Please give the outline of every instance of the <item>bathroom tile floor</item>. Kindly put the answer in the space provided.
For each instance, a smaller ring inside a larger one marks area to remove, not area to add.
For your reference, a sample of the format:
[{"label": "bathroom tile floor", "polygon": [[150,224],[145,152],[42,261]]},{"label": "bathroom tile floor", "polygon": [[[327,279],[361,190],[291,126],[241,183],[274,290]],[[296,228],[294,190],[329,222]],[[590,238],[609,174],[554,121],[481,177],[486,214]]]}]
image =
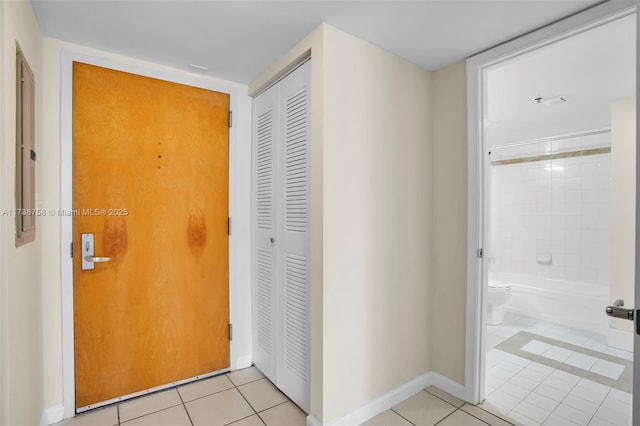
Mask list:
[{"label": "bathroom tile floor", "polygon": [[563,425],[609,425],[622,426],[631,424],[632,353],[607,346],[605,336],[595,333],[514,315],[505,315],[505,320],[501,326],[488,326],[486,369],[486,399],[481,407],[499,415],[505,416],[512,421],[526,425]]},{"label": "bathroom tile floor", "polygon": [[[227,425],[242,426],[306,426],[306,414],[279,391],[256,369],[252,367],[170,389],[82,414],[58,424],[66,426],[153,426]],[[479,407],[467,404],[453,396],[434,387],[429,387],[363,424],[369,426],[429,426],[433,425],[450,426],[508,426],[513,424]]]}]

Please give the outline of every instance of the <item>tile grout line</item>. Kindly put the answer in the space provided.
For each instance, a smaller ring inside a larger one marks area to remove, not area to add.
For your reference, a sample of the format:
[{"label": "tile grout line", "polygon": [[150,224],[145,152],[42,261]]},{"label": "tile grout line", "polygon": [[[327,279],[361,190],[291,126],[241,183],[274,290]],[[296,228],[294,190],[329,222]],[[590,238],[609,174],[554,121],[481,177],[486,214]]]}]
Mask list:
[{"label": "tile grout line", "polygon": [[234,387],[254,412],[252,415],[245,417],[241,419],[236,419],[234,422],[256,415],[261,422],[266,426],[266,421],[262,418],[260,414],[268,410],[278,406],[286,403],[290,401],[290,400],[287,396],[287,400],[267,408],[261,411],[257,411],[253,406],[248,400],[239,388],[241,386],[256,382],[260,380],[267,379],[264,375],[256,379],[248,381],[244,383],[236,385],[236,383],[229,377],[227,372],[227,377]]},{"label": "tile grout line", "polygon": [[401,414],[393,409],[393,408],[388,409],[393,412],[405,420],[409,423],[414,426],[416,426],[415,423],[412,422]]},{"label": "tile grout line", "polygon": [[185,402],[192,402],[196,401],[215,395],[228,391],[234,388],[235,387],[231,387],[224,389],[210,393],[207,394],[190,400]]},{"label": "tile grout line", "polygon": [[[516,425],[507,419],[503,418],[498,415],[487,410],[483,408],[478,405],[471,405],[481,410],[488,414],[493,416],[500,420],[501,420],[511,425]],[[462,407],[459,408],[462,409]],[[463,411],[467,412],[464,410],[463,410]],[[505,417],[507,416],[505,415],[504,415]]]},{"label": "tile grout line", "polygon": [[[488,422],[477,416],[462,409],[462,408],[464,405],[460,407],[455,411],[461,411],[466,414],[479,420],[489,425],[491,425],[492,424]],[[495,415],[487,412],[487,413],[491,415],[497,419],[505,421],[504,420]],[[506,421],[504,422],[514,425],[510,422]],[[486,412],[487,411],[483,410],[481,411],[485,411]]]},{"label": "tile grout line", "polygon": [[[262,377],[248,381],[244,383],[237,385],[235,383],[229,376],[229,374],[239,371],[242,371],[240,370],[236,370],[225,374],[231,383],[236,387],[241,386],[261,380],[266,378],[266,376],[262,375]],[[251,367],[247,367],[250,368],[256,368],[253,366]],[[259,372],[260,371],[256,369],[256,371],[258,371]]]},{"label": "tile grout line", "polygon": [[602,400],[598,405],[597,409],[594,412],[589,421],[589,422],[593,421],[596,417],[596,415],[602,406],[604,402],[609,396],[609,395],[614,388],[612,386]]},{"label": "tile grout line", "polygon": [[257,416],[261,421],[264,425],[264,423],[257,413],[255,413],[250,415],[249,415],[233,421],[229,423],[225,423],[224,426],[228,426],[245,419],[247,419],[253,416]]},{"label": "tile grout line", "polygon": [[[134,417],[123,422],[121,423],[124,423],[139,419],[143,417],[144,417],[164,411],[169,409],[174,408],[180,405],[182,405],[182,403],[178,403],[178,404],[173,405],[147,413]],[[174,388],[169,388],[172,389]],[[144,397],[143,395],[142,398]]]},{"label": "tile grout line", "polygon": [[[460,410],[469,415],[485,423],[489,424],[491,423],[488,423],[482,419],[462,409],[462,408],[466,403],[462,400],[463,404],[458,407],[457,406],[452,404],[439,396],[430,392],[425,388],[423,391],[447,403],[457,409],[453,412]],[[476,407],[489,414],[495,417],[508,423],[512,424],[511,422],[507,421],[492,413],[481,408],[476,406]]]},{"label": "tile grout line", "polygon": [[[256,414],[258,414],[262,413],[271,409],[287,403],[293,401],[290,401],[287,397],[287,400],[286,400],[264,409],[260,411],[257,411]],[[286,398],[286,395],[285,396]]]},{"label": "tile grout line", "polygon": [[177,386],[176,387],[176,392],[177,392],[183,407],[184,408],[190,423],[191,423],[191,426],[194,426],[194,423],[187,408],[183,398]]},{"label": "tile grout line", "polygon": [[[543,383],[541,382],[532,389],[527,389],[529,392],[522,398],[520,400],[513,408],[509,410],[509,413],[513,412],[516,407],[532,394],[534,393],[535,389],[536,389]],[[518,412],[515,412],[518,414],[527,418],[531,418],[530,417],[525,415]],[[508,379],[501,387],[505,384],[511,380],[512,379]],[[508,412],[504,415],[508,417]],[[518,375],[517,372],[514,376]],[[530,419],[533,420],[535,419]]]},{"label": "tile grout line", "polygon": [[[255,408],[253,406],[244,395],[238,387],[238,391],[241,395],[254,411],[255,414],[262,419],[259,414],[281,405],[285,404],[289,402],[292,402],[287,396],[283,394],[285,396],[286,400],[278,403],[274,405],[268,407],[264,409],[259,411]],[[244,385],[255,382],[264,379],[264,376],[263,378],[256,380],[252,382],[248,382],[242,385]],[[272,384],[274,387],[276,386]],[[270,380],[269,383],[271,383]],[[264,419],[263,422],[264,424]]]},{"label": "tile grout line", "polygon": [[[476,416],[473,414],[466,411],[462,409],[462,406],[457,410],[461,411],[466,414],[481,421],[490,426],[493,424],[486,421],[481,418]],[[493,416],[500,420],[503,420],[496,416],[495,416]],[[508,422],[506,423],[513,424],[509,422]]]},{"label": "tile grout line", "polygon": [[[254,412],[254,414],[258,415],[258,413],[257,411],[244,395],[237,385],[229,378],[229,380],[233,383],[235,388],[237,391]],[[258,380],[254,380],[254,381],[241,384],[244,385],[257,381]]]},{"label": "tile grout line", "polygon": [[262,423],[262,424],[266,426],[266,421],[261,417],[259,413],[256,414],[256,415],[258,418]]},{"label": "tile grout line", "polygon": [[266,422],[260,415],[260,413],[256,413],[256,415],[260,421],[261,421],[263,425],[267,426]]},{"label": "tile grout line", "polygon": [[[455,413],[455,412],[459,411],[459,408],[456,408],[456,409],[438,421],[433,425],[436,426],[440,424]],[[479,420],[481,421],[486,424],[488,424],[480,419]],[[465,412],[465,414],[469,414],[467,413]]]},{"label": "tile grout line", "polygon": [[465,403],[462,400],[463,404],[460,407],[455,406],[457,405],[452,404],[448,401],[447,401],[443,398],[427,390],[427,388],[426,387],[423,391],[443,401],[456,408],[460,408]]}]

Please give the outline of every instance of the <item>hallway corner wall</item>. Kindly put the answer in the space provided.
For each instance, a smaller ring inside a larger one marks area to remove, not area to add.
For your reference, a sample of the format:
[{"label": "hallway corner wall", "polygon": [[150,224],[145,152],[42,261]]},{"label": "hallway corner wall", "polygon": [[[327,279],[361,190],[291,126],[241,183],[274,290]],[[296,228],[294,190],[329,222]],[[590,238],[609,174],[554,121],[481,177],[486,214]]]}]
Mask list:
[{"label": "hallway corner wall", "polygon": [[431,216],[435,206],[432,200],[432,167],[434,160],[432,149],[431,73],[391,53],[328,25],[325,32],[324,99],[324,302],[324,416],[327,421],[343,418],[381,398],[386,398],[395,389],[429,372],[432,366],[432,340],[429,308],[432,294],[430,271],[436,246],[432,243]]},{"label": "hallway corner wall", "polygon": [[466,219],[467,211],[467,123],[466,62],[462,61],[433,72],[432,118],[433,122],[433,168],[432,172],[433,192],[433,263],[431,278],[430,320],[432,343],[432,366],[434,371],[464,386],[465,378],[466,289],[467,283],[466,267],[467,233]]},{"label": "hallway corner wall", "polygon": [[[16,79],[16,42],[20,46],[35,76],[35,147],[36,153],[43,145],[43,117],[42,98],[44,79],[44,69],[42,65],[42,37],[30,2],[2,2],[2,12],[0,26],[2,33],[2,82],[3,104],[0,110],[3,114],[2,138],[4,143],[0,156],[2,175],[0,179],[0,208],[5,214],[0,215],[2,240],[0,250],[1,265],[0,286],[0,322],[2,326],[1,365],[2,379],[1,397],[2,403],[1,420],[3,424],[40,424],[43,407],[43,369],[42,280],[41,262],[42,252],[42,237],[45,226],[41,217],[36,218],[36,240],[16,249],[15,242],[15,204]],[[42,208],[40,197],[43,189],[42,165],[47,159],[39,156],[36,166],[36,208]]]}]

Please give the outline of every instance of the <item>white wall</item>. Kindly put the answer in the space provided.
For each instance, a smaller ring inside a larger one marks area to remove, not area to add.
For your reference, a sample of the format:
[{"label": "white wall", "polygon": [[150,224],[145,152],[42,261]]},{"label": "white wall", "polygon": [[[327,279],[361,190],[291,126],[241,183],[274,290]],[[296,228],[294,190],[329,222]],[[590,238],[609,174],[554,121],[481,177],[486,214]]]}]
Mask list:
[{"label": "white wall", "polygon": [[[610,282],[611,262],[610,244],[611,224],[611,153],[598,154],[512,164],[492,165],[491,228],[492,239],[489,252],[491,277],[503,280],[525,280],[532,277],[592,284],[608,287]],[[568,151],[588,149],[593,146],[610,147],[610,133],[582,136],[569,139],[572,146]],[[514,159],[523,158],[518,151],[519,147],[492,150],[492,160],[495,154]],[[527,145],[527,156],[544,154],[547,149],[545,142],[539,144]],[[565,140],[556,140],[552,145],[553,152],[560,151]],[[539,257],[551,254],[551,263],[537,261]]]},{"label": "white wall", "polygon": [[466,195],[467,191],[466,74],[465,62],[463,61],[433,72],[432,120],[433,166],[431,178],[433,184],[432,215],[433,242],[430,298],[431,352],[433,370],[460,384],[464,384],[465,374],[466,269],[467,231],[466,219],[467,209]]},{"label": "white wall", "polygon": [[[48,71],[45,82],[44,103],[44,126],[42,150],[38,158],[46,158],[48,163],[42,166],[41,198],[38,205],[48,209],[66,208],[60,202],[71,188],[60,187],[61,167],[65,167],[60,153],[62,145],[71,143],[68,138],[61,142],[61,92],[65,95],[60,78],[69,77],[61,73],[61,66],[69,65],[62,62],[61,53],[64,48],[67,58],[82,56],[99,62],[104,66],[111,65],[118,68],[184,83],[219,87],[234,91],[237,95],[234,113],[234,126],[231,130],[232,140],[230,147],[230,198],[230,213],[233,219],[233,231],[230,241],[230,256],[237,261],[230,264],[230,281],[233,286],[230,303],[234,324],[234,344],[231,363],[232,368],[242,368],[251,364],[250,220],[250,155],[251,103],[246,86],[138,60],[51,39],[44,38],[43,65]],[[43,288],[43,303],[42,308],[45,352],[44,367],[44,389],[45,407],[50,408],[50,422],[60,420],[55,416],[62,415],[62,404],[67,405],[66,416],[71,415],[68,408],[73,402],[63,395],[63,351],[69,351],[69,346],[63,346],[63,326],[61,312],[64,301],[68,301],[71,293],[69,282],[62,282],[61,260],[68,262],[66,249],[70,236],[61,234],[61,222],[59,217],[47,216],[39,230],[43,240],[43,248],[47,255],[42,258]],[[62,114],[62,121],[69,119]]]},{"label": "white wall", "polygon": [[328,26],[325,32],[324,103],[324,322],[323,326],[324,340],[324,420],[339,418],[431,370],[429,301],[430,297],[430,268],[432,264],[431,221],[431,174],[430,113],[431,80],[428,72],[383,50],[336,29]]},{"label": "white wall", "polygon": [[[2,369],[2,383],[0,420],[4,425],[39,424],[43,405],[43,389],[42,366],[43,361],[42,324],[41,250],[44,225],[40,219],[36,221],[36,240],[19,248],[15,248],[15,217],[0,215],[0,260],[0,286],[2,337],[1,353]],[[2,32],[1,82],[3,123],[2,132],[3,147],[0,151],[0,209],[15,209],[14,189],[15,179],[15,151],[16,87],[15,44],[18,42],[35,75],[36,123],[36,135],[35,148],[38,153],[36,169],[36,205],[40,208],[45,179],[41,168],[46,159],[39,154],[43,144],[43,117],[42,98],[44,79],[41,57],[42,53],[41,35],[29,2],[16,2],[1,3],[0,28]]]},{"label": "white wall", "polygon": [[[626,306],[632,307],[634,298],[635,266],[635,261],[637,249],[635,244],[636,204],[635,198],[636,190],[636,101],[633,97],[612,103],[611,110],[612,147],[611,204],[611,274],[610,303],[619,298],[624,299]],[[633,331],[633,322],[617,319],[611,319],[610,324],[614,328],[626,331]]]},{"label": "white wall", "polygon": [[[6,220],[0,220],[0,423],[4,424],[8,424],[9,390],[9,384],[7,376],[7,355],[8,309],[8,299],[7,250],[8,232]],[[6,2],[0,2],[0,70],[5,70],[7,66],[5,57],[6,43]],[[5,112],[6,102],[0,100],[0,134],[3,138],[6,134],[5,118]],[[0,187],[2,190],[0,193],[0,203],[3,207],[7,201],[5,196],[6,180],[5,173],[0,173]],[[0,93],[6,93],[6,78],[0,78]],[[5,165],[7,161],[5,150],[0,149],[0,164]]]}]

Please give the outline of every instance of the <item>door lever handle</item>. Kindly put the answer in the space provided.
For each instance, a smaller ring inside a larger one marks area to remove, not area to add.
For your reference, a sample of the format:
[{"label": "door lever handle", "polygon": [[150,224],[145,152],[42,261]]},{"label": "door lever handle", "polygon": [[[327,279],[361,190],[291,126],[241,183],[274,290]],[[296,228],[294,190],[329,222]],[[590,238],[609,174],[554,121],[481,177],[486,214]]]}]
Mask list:
[{"label": "door lever handle", "polygon": [[613,305],[606,307],[606,314],[611,317],[625,319],[633,321],[634,319],[634,309],[629,309],[623,308],[624,304],[624,299],[618,299],[614,301]]},{"label": "door lever handle", "polygon": [[112,261],[112,257],[100,256],[94,256],[94,234],[81,234],[81,248],[82,252],[81,261],[81,270],[94,270],[94,263],[100,263]]},{"label": "door lever handle", "polygon": [[111,261],[113,259],[110,257],[99,257],[89,256],[85,256],[84,259],[87,263],[88,262],[98,263]]}]

